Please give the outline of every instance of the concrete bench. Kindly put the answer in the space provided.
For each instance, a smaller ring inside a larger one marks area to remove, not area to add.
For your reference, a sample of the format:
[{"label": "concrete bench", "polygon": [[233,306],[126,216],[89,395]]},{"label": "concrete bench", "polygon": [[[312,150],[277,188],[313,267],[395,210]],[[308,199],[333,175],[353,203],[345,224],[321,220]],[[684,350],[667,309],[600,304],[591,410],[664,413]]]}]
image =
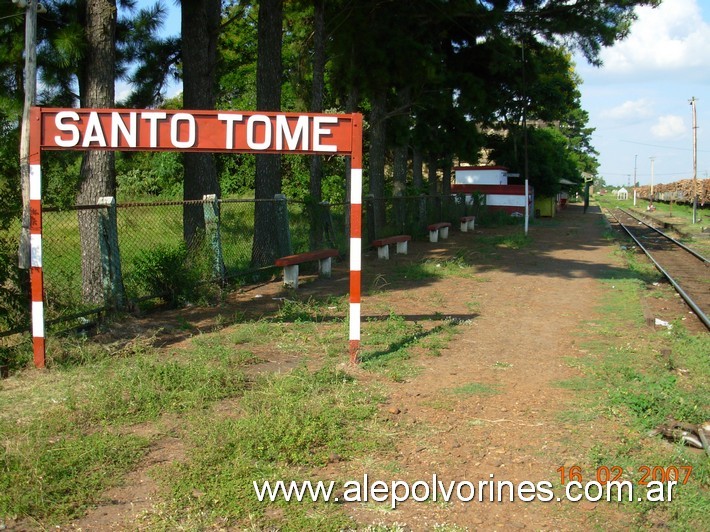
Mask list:
[{"label": "concrete bench", "polygon": [[438,242],[439,238],[444,239],[448,239],[449,228],[453,225],[448,222],[441,222],[439,223],[432,224],[427,227],[429,234],[430,242],[434,243]]},{"label": "concrete bench", "polygon": [[399,254],[407,254],[407,249],[408,245],[407,242],[411,240],[411,235],[398,235],[375,240],[371,243],[373,247],[377,248],[378,254],[378,258],[387,260],[389,257],[389,244],[396,244],[396,252]]},{"label": "concrete bench", "polygon": [[281,257],[275,261],[275,265],[283,268],[284,285],[295,289],[298,288],[298,284],[299,264],[318,261],[319,265],[319,275],[322,277],[330,277],[332,268],[332,258],[340,255],[337,249],[325,249]]},{"label": "concrete bench", "polygon": [[462,216],[460,219],[460,231],[462,232],[473,231],[475,227],[475,216]]}]

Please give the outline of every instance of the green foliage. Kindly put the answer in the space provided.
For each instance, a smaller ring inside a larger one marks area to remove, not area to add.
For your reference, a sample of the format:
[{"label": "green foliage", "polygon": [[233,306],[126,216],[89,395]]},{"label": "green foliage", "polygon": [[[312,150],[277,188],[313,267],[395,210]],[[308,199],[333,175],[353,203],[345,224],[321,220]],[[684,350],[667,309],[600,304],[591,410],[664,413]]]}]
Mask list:
[{"label": "green foliage", "polygon": [[45,205],[62,208],[76,205],[76,197],[80,181],[80,172],[82,156],[80,152],[72,152],[53,151],[44,153],[42,157],[43,165],[43,200]]},{"label": "green foliage", "polygon": [[[121,475],[128,471],[144,453],[149,441],[145,438],[101,432],[86,434],[76,430],[70,430],[58,436],[36,422],[31,425],[21,439],[15,439],[12,445],[0,445],[0,469],[3,473],[0,477],[0,523],[5,518],[15,516],[30,516],[43,521],[53,522],[80,517],[89,506],[99,502],[106,488],[116,484]],[[0,420],[0,431],[5,435],[17,434],[6,420]]]},{"label": "green foliage", "polygon": [[524,222],[523,218],[512,216],[508,213],[504,211],[483,209],[480,215],[476,219],[476,226],[488,228],[493,227],[499,227],[515,225],[522,225]]},{"label": "green foliage", "polygon": [[[17,231],[12,234],[8,231],[0,229],[0,330],[7,330],[16,328],[27,324],[28,320],[29,299],[26,292],[22,290],[22,284],[27,284],[27,272],[18,269],[17,255],[19,236]],[[17,229],[20,224],[16,224],[12,228]],[[24,276],[25,283],[20,282]]]},{"label": "green foliage", "polygon": [[217,156],[217,164],[221,191],[223,195],[249,195],[253,196],[255,173],[255,154],[225,154]]},{"label": "green foliage", "polygon": [[413,281],[431,278],[441,278],[450,277],[471,278],[475,274],[475,270],[471,265],[467,263],[463,257],[458,257],[446,260],[436,260],[428,259],[422,262],[417,263],[415,262],[406,264],[397,268],[396,273],[403,278]]},{"label": "green foliage", "polygon": [[[583,359],[584,377],[568,383],[570,388],[588,393],[589,409],[616,420],[615,425],[629,427],[624,432],[608,435],[617,443],[593,446],[589,453],[592,467],[613,464],[640,477],[639,467],[643,465],[676,466],[691,466],[692,472],[688,484],[679,484],[674,491],[672,503],[660,505],[643,502],[621,508],[633,513],[637,528],[648,528],[661,521],[678,530],[692,530],[705,527],[710,506],[706,495],[710,470],[710,463],[704,453],[688,451],[681,443],[671,446],[653,441],[647,434],[669,419],[693,424],[706,422],[710,417],[710,395],[707,385],[709,375],[707,357],[710,350],[710,336],[704,333],[692,334],[685,329],[682,322],[676,322],[670,331],[649,332],[643,328],[643,314],[639,304],[644,289],[637,277],[626,279],[615,279],[613,288],[608,284],[600,320],[583,333],[584,345],[590,352],[589,358]],[[672,354],[668,357],[661,352],[665,349]],[[576,400],[583,400],[584,395],[578,394]]]},{"label": "green foliage", "polygon": [[[170,509],[181,523],[203,514],[203,520],[196,528],[207,527],[219,517],[232,523],[249,522],[258,528],[267,528],[271,525],[284,530],[347,529],[349,520],[335,504],[303,502],[295,505],[279,501],[268,506],[255,499],[252,481],[311,478],[303,467],[323,466],[335,456],[351,459],[373,451],[388,441],[376,416],[379,397],[346,374],[329,367],[313,372],[300,368],[286,375],[272,375],[259,381],[257,385],[242,398],[240,416],[217,420],[207,424],[195,418],[192,424],[194,446],[188,462],[174,466],[162,479],[174,495]],[[287,509],[288,519],[271,516],[268,509],[274,505]]]},{"label": "green foliage", "polygon": [[354,451],[353,446],[365,443],[353,436],[344,420],[363,422],[373,419],[377,409],[377,403],[362,392],[348,375],[331,368],[324,368],[313,373],[303,370],[297,370],[285,377],[275,377],[259,390],[244,396],[243,406],[246,416],[236,421],[239,437],[238,450],[247,460],[282,463],[294,465],[325,465],[333,452],[343,456]]},{"label": "green foliage", "polygon": [[223,358],[217,363],[208,363],[203,356],[190,363],[183,363],[172,360],[155,359],[155,353],[150,352],[128,361],[111,361],[98,372],[97,379],[104,384],[99,387],[91,387],[88,391],[82,391],[78,396],[70,395],[67,402],[75,417],[83,423],[105,423],[112,424],[153,419],[166,412],[183,412],[188,410],[204,408],[216,400],[236,395],[242,391],[245,385],[245,379],[242,373],[234,368],[227,357]]},{"label": "green foliage", "polygon": [[[552,196],[560,191],[559,179],[565,179],[575,182],[581,182],[581,171],[573,154],[568,148],[568,141],[560,131],[554,128],[528,128],[528,167],[530,184],[534,187],[535,195]],[[525,168],[524,157],[524,152],[520,138],[515,135],[495,135],[491,137],[492,155],[497,164],[520,170]]]},{"label": "green foliage", "polygon": [[176,305],[184,302],[194,295],[196,285],[200,278],[195,266],[194,255],[190,253],[183,242],[176,246],[166,245],[160,245],[150,250],[141,252],[133,261],[131,269],[132,279],[136,285],[143,289],[149,294],[163,297],[169,303]]},{"label": "green foliage", "polygon": [[449,390],[450,393],[458,395],[478,395],[487,396],[496,395],[502,393],[500,390],[500,385],[494,384],[493,385],[484,383],[475,382],[471,382]]},{"label": "green foliage", "polygon": [[120,153],[117,159],[116,169],[117,173],[117,195],[123,201],[142,198],[146,196],[159,196],[165,198],[182,198],[182,181],[183,177],[182,154],[175,152],[144,152],[132,153]]}]

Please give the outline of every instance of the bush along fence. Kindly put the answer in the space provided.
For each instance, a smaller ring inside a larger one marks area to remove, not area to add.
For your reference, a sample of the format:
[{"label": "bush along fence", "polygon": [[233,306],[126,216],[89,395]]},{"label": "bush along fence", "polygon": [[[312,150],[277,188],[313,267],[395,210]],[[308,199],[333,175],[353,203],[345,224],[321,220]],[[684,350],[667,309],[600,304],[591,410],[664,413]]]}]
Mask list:
[{"label": "bush along fence", "polygon": [[[218,199],[212,195],[191,202],[179,201],[116,203],[114,198],[102,198],[94,205],[43,209],[43,253],[46,319],[48,325],[70,321],[86,322],[86,316],[116,309],[133,309],[139,303],[157,297],[176,305],[193,302],[210,293],[211,288],[238,277],[261,275],[274,266],[253,268],[254,213],[256,202],[270,203],[275,249],[269,253],[276,257],[327,247],[337,248],[343,256],[348,253],[349,231],[349,203],[312,203],[289,200],[281,194],[271,200],[237,199]],[[363,203],[363,229],[366,247],[376,239],[406,233],[415,238],[426,238],[428,224],[447,221],[457,226],[460,216],[478,215],[482,206],[467,203],[463,195],[439,196],[420,195],[383,198],[365,196]],[[201,207],[204,217],[204,232],[197,245],[185,246],[183,234],[183,210],[187,204]],[[9,320],[0,320],[0,338],[29,329],[29,314]],[[96,256],[81,251],[88,246],[99,247]],[[93,275],[93,283],[85,280]]]}]

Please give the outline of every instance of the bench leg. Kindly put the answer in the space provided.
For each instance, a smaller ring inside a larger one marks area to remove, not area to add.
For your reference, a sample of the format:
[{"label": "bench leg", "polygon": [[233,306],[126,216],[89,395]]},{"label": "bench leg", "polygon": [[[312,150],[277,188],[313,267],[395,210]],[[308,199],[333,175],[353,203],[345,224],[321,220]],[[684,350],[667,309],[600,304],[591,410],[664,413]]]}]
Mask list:
[{"label": "bench leg", "polygon": [[472,232],[474,231],[475,227],[475,219],[476,218],[472,219],[468,222],[468,229]]},{"label": "bench leg", "polygon": [[399,254],[407,254],[407,250],[408,246],[407,247],[408,242],[406,241],[402,241],[404,242],[397,242],[396,245],[396,252]]},{"label": "bench leg", "polygon": [[388,260],[389,258],[389,247],[388,245],[384,245],[377,248],[378,252],[378,258],[381,259]]},{"label": "bench leg", "polygon": [[284,277],[284,285],[297,290],[298,286],[299,265],[285,266],[283,275]]},{"label": "bench leg", "polygon": [[440,230],[442,239],[448,239],[449,229],[448,227],[442,227]]},{"label": "bench leg", "polygon": [[331,278],[331,274],[332,266],[331,268],[332,261],[332,257],[326,257],[326,258],[319,260],[319,273],[321,277]]},{"label": "bench leg", "polygon": [[462,221],[460,225],[460,231],[463,232],[467,232],[468,230],[468,222],[466,221]]},{"label": "bench leg", "polygon": [[432,230],[434,231],[429,231],[429,234],[430,242],[434,243],[438,242],[438,238],[439,232],[438,230]]}]

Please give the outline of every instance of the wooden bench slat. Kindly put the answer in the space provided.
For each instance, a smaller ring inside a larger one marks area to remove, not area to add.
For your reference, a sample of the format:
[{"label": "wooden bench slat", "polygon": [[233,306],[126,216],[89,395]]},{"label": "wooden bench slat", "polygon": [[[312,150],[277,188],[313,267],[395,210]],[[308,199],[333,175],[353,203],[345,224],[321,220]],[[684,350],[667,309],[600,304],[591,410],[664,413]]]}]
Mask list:
[{"label": "wooden bench slat", "polygon": [[429,225],[428,228],[429,231],[432,231],[447,227],[449,228],[453,225],[452,224],[448,222],[440,222],[442,223],[437,223]]},{"label": "wooden bench slat", "polygon": [[408,241],[412,240],[410,235],[398,235],[379,239],[373,241],[372,244],[373,247],[380,247],[386,245],[402,242]]},{"label": "wooden bench slat", "polygon": [[325,259],[329,257],[336,257],[340,254],[337,249],[322,249],[324,250],[319,250],[308,252],[287,256],[276,259],[275,264],[276,266],[283,267],[290,266],[312,261]]}]

